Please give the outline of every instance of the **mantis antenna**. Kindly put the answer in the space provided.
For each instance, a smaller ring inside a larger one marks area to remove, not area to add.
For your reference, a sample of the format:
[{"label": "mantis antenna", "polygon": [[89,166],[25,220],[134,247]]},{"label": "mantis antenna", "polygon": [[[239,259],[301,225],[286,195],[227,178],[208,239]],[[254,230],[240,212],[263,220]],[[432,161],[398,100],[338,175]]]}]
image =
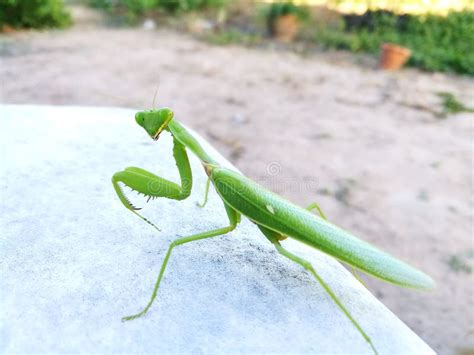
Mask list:
[{"label": "mantis antenna", "polygon": [[152,104],[152,108],[155,109],[156,107],[155,108],[155,103],[157,96],[160,85],[160,79],[158,76],[157,84],[153,99]]}]

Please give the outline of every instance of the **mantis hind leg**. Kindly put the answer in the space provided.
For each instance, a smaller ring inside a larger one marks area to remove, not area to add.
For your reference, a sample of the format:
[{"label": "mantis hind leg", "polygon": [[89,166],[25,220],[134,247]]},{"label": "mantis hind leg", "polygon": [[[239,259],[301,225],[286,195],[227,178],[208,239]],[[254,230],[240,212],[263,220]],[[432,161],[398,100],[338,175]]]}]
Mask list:
[{"label": "mantis hind leg", "polygon": [[316,209],[321,217],[326,220],[327,220],[326,216],[325,215],[322,211],[322,210],[319,205],[315,202],[313,202],[306,208],[309,212],[310,211],[314,209]]},{"label": "mantis hind leg", "polygon": [[280,242],[281,236],[277,233],[265,227],[258,225],[258,227],[262,232],[272,243],[280,254],[289,259],[302,266],[306,270],[311,273],[313,277],[317,280],[326,292],[350,321],[370,346],[375,354],[379,354],[378,353],[373,344],[370,337],[369,337],[358,323],[352,316],[333,291],[317,272],[314,268],[311,263],[306,260],[301,258],[290,252],[281,246]]},{"label": "mantis hind leg", "polygon": [[135,319],[140,317],[146,314],[152,305],[157,295],[159,287],[161,282],[170,257],[173,249],[177,246],[191,242],[203,239],[214,237],[225,234],[235,229],[236,226],[240,221],[241,216],[236,211],[225,205],[226,210],[229,220],[229,226],[205,232],[200,233],[185,237],[179,238],[173,241],[170,245],[167,252],[163,262],[156,282],[153,291],[152,295],[148,303],[144,309],[140,312],[134,315],[125,317],[122,318],[122,321],[126,321]]},{"label": "mantis hind leg", "polygon": [[[327,217],[325,215],[319,205],[315,202],[312,202],[306,209],[309,211],[316,209],[318,212],[321,218],[322,218],[327,221],[328,221]],[[366,285],[361,278],[356,269],[352,266],[348,265],[349,269],[350,268],[353,275],[360,283],[366,287]]]}]

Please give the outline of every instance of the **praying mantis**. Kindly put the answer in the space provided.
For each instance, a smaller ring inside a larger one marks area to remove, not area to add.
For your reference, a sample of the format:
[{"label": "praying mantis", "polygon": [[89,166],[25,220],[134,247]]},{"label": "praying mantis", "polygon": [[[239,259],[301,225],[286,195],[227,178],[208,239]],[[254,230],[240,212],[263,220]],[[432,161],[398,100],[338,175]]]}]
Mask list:
[{"label": "praying mantis", "polygon": [[[235,229],[243,216],[253,222],[281,255],[300,265],[315,278],[368,344],[376,355],[377,351],[371,339],[342,303],[333,291],[309,262],[285,249],[281,242],[289,237],[321,251],[358,270],[399,286],[424,290],[434,289],[435,283],[428,275],[357,238],[348,232],[328,222],[318,205],[313,203],[306,209],[297,206],[246,177],[222,166],[207,153],[191,133],[175,119],[173,111],[169,107],[138,112],[135,116],[136,123],[144,129],[155,142],[163,131],[169,132],[173,139],[173,155],[180,177],[180,185],[137,167],[129,167],[113,175],[112,180],[113,187],[123,205],[140,218],[158,230],[157,226],[139,213],[140,208],[135,207],[126,196],[123,190],[124,185],[151,199],[162,197],[177,200],[184,200],[190,196],[192,188],[192,171],[188,160],[187,149],[199,158],[208,177],[205,192],[204,203],[199,207],[204,207],[207,201],[211,182],[222,201],[229,221],[228,226],[179,238],[173,241],[168,248],[150,299],[145,308],[137,314],[122,318],[123,321],[133,320],[146,314],[154,302],[172,251],[175,247],[195,241],[218,236],[228,233]],[[311,212],[312,208],[318,210],[319,216]]]}]

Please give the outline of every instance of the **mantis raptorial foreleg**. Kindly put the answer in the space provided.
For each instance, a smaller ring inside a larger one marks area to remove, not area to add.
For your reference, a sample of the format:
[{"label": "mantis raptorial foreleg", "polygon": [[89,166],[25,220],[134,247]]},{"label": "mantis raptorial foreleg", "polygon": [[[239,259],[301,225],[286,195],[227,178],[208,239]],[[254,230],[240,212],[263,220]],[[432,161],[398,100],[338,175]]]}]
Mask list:
[{"label": "mantis raptorial foreleg", "polygon": [[331,298],[356,328],[359,332],[372,348],[375,354],[378,354],[370,338],[352,316],[342,303],[329,286],[321,277],[316,271],[310,262],[306,260],[301,258],[290,252],[281,246],[280,241],[283,237],[281,235],[267,228],[260,225],[257,225],[262,232],[270,241],[275,247],[278,252],[282,255],[300,265],[305,269],[312,274],[314,278],[318,281]]},{"label": "mantis raptorial foreleg", "polygon": [[240,221],[241,217],[236,211],[226,205],[225,204],[226,211],[229,219],[230,225],[226,227],[213,230],[196,234],[190,236],[179,238],[173,241],[170,245],[167,252],[163,262],[156,282],[154,288],[151,298],[147,305],[142,311],[137,314],[131,316],[123,317],[121,321],[126,321],[135,319],[140,317],[146,314],[149,309],[152,305],[157,295],[159,287],[172,251],[176,246],[203,239],[214,237],[225,234],[235,229],[235,228]]},{"label": "mantis raptorial foreleg", "polygon": [[192,187],[192,172],[190,166],[188,157],[184,146],[174,138],[173,155],[180,175],[181,185],[172,182],[143,169],[136,167],[129,167],[121,171],[114,174],[112,178],[112,182],[115,190],[119,198],[125,207],[133,212],[140,218],[159,230],[159,228],[136,211],[141,209],[134,206],[125,195],[119,183],[124,184],[137,192],[146,196],[150,199],[161,197],[178,200],[184,200],[190,195]]}]

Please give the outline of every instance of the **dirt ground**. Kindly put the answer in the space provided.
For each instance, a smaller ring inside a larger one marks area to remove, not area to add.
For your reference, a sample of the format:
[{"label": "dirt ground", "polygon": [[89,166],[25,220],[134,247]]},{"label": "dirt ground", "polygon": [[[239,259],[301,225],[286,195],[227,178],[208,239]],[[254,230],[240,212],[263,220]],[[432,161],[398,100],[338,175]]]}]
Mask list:
[{"label": "dirt ground", "polygon": [[329,219],[389,252],[421,268],[437,281],[438,287],[430,294],[401,289],[364,276],[372,292],[440,354],[474,353],[474,287],[472,270],[474,258],[473,225],[473,114],[463,113],[440,119],[435,113],[443,110],[437,92],[450,91],[466,104],[474,105],[474,79],[409,69],[394,73],[376,70],[375,61],[363,60],[346,53],[321,53],[303,57],[288,51],[210,46],[187,35],[163,29],[156,30],[107,28],[97,15],[80,11],[76,13],[78,25],[66,31],[34,32],[18,32],[0,36],[1,103],[115,106],[149,108],[159,76],[161,85],[157,104],[172,107],[179,119],[196,130],[218,148],[247,175],[303,206],[315,201],[321,205]]}]

